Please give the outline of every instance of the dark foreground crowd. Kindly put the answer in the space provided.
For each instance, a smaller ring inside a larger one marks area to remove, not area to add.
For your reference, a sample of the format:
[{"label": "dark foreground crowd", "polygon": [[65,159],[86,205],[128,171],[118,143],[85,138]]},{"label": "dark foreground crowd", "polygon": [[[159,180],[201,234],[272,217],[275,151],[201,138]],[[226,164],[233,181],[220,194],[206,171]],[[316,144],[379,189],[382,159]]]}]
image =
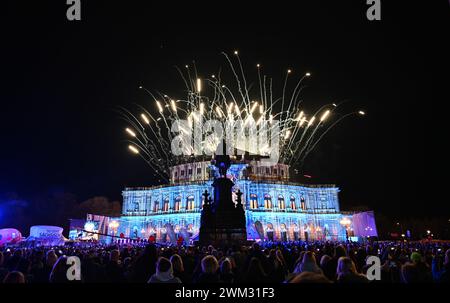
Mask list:
[{"label": "dark foreground crowd", "polygon": [[[219,249],[213,247],[179,246],[168,247],[150,244],[105,246],[98,244],[78,244],[73,246],[28,248],[0,248],[0,283],[195,283],[378,283],[450,283],[450,245],[445,243],[397,242],[376,242],[368,244],[323,242],[293,242],[291,243],[265,243]],[[81,261],[81,281],[68,281],[67,274],[70,265],[67,265],[67,256],[77,256]],[[366,274],[370,266],[365,261],[371,256],[378,256],[381,262],[381,281],[369,281]]]}]

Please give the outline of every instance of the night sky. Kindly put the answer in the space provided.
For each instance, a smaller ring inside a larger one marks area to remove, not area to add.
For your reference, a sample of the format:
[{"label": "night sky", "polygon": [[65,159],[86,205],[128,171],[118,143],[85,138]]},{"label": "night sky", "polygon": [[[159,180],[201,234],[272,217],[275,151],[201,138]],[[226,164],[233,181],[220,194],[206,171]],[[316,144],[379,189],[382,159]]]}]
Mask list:
[{"label": "night sky", "polygon": [[[287,68],[299,73],[312,72],[303,97],[312,110],[328,102],[348,100],[351,107],[367,111],[366,117],[348,119],[331,132],[307,160],[304,173],[313,176],[312,182],[337,184],[341,189],[341,209],[362,205],[383,213],[409,215],[441,215],[448,212],[444,199],[435,200],[432,208],[420,206],[430,198],[429,187],[420,185],[430,178],[424,154],[428,148],[431,114],[440,111],[432,104],[437,103],[435,69],[441,69],[447,49],[444,41],[449,39],[439,18],[431,18],[429,9],[410,6],[391,7],[382,0],[382,21],[367,21],[365,1],[350,1],[346,4],[320,1],[321,5],[281,5],[274,7],[263,5],[245,7],[229,1],[181,7],[173,3],[159,8],[142,1],[82,1],[82,22],[67,22],[65,0],[53,1],[33,1],[33,5],[20,1],[6,1],[6,16],[1,19],[1,48],[0,193],[14,193],[31,199],[35,194],[48,191],[64,191],[76,194],[80,202],[94,196],[106,196],[112,199],[119,199],[124,186],[147,186],[158,183],[151,170],[140,159],[127,152],[123,124],[114,110],[116,106],[132,107],[133,102],[152,108],[155,104],[137,87],[141,85],[182,97],[184,86],[174,67],[196,62],[200,75],[209,75],[227,65],[219,53],[238,50],[248,73],[254,74],[256,63],[262,63],[267,73],[280,82]],[[448,13],[448,4],[444,3],[442,10]]]}]

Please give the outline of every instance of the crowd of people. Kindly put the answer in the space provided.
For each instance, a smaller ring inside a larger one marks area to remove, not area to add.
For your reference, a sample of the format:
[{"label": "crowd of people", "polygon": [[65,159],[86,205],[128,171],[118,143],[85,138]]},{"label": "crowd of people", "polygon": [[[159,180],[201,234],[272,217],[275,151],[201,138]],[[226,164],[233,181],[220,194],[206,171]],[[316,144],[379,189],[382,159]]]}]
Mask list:
[{"label": "crowd of people", "polygon": [[[250,245],[216,248],[212,246],[171,246],[152,244],[142,244],[104,245],[97,243],[83,243],[59,247],[36,247],[32,248],[6,247],[0,249],[0,283],[166,283],[350,283],[450,283],[450,243],[416,242],[375,242],[371,243],[335,242],[308,242],[271,243],[263,242]],[[77,256],[81,262],[81,280],[69,281],[67,274],[70,267],[66,259],[70,256]],[[377,256],[380,261],[381,280],[368,279],[367,272],[371,265],[365,261],[371,256]]]}]

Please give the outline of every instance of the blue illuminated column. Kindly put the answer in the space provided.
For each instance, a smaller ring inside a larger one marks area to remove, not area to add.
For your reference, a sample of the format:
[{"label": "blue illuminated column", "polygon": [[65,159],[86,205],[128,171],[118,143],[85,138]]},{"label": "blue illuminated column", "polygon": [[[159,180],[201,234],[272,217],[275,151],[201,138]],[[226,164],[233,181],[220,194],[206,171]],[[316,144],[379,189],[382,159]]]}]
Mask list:
[{"label": "blue illuminated column", "polygon": [[150,213],[151,209],[152,193],[151,191],[146,191],[145,196],[145,213],[146,215]]},{"label": "blue illuminated column", "polygon": [[332,196],[334,204],[334,206],[336,210],[336,212],[339,212],[340,211],[340,207],[339,203],[338,198],[339,189],[337,187],[333,192]]}]

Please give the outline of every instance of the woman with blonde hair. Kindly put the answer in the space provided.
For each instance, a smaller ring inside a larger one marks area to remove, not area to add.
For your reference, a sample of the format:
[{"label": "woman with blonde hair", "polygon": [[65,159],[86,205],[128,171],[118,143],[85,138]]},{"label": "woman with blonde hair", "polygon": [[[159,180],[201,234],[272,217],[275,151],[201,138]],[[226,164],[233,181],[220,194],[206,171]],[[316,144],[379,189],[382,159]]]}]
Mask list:
[{"label": "woman with blonde hair", "polygon": [[11,271],[13,272],[9,272],[5,277],[3,281],[4,284],[25,284],[26,282],[25,276],[20,272],[18,271]]},{"label": "woman with blonde hair", "polygon": [[310,251],[308,251],[303,255],[303,259],[296,269],[295,273],[297,274],[305,272],[311,272],[319,274],[323,274],[323,272],[319,266],[318,265],[314,253]]},{"label": "woman with blonde hair", "polygon": [[220,279],[222,282],[229,283],[233,283],[235,278],[232,269],[232,264],[229,258],[224,258],[220,265]]},{"label": "woman with blonde hair", "polygon": [[367,277],[363,275],[358,273],[356,269],[356,266],[352,259],[348,257],[341,257],[338,259],[337,274],[337,282],[342,283],[367,283],[368,281]]},{"label": "woman with blonde hair", "polygon": [[218,272],[219,266],[217,259],[213,256],[211,255],[206,255],[201,261],[201,269],[202,271],[198,278],[196,282],[199,283],[217,283],[220,281]]},{"label": "woman with blonde hair", "polygon": [[189,277],[184,268],[184,264],[182,259],[179,254],[175,254],[171,256],[170,261],[172,264],[174,276],[178,277],[183,283],[187,283],[191,281],[190,280]]}]

